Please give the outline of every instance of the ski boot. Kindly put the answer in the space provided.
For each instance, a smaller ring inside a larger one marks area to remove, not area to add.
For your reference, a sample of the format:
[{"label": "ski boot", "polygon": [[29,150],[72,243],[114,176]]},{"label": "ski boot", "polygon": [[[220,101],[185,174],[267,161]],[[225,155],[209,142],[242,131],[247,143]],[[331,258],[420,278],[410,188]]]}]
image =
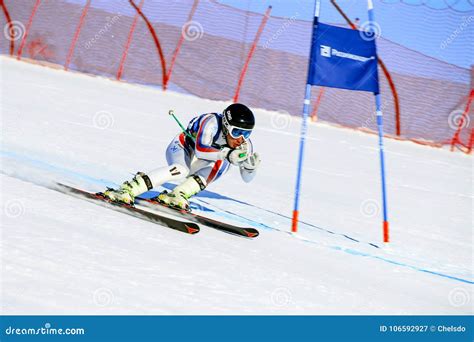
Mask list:
[{"label": "ski boot", "polygon": [[126,181],[121,185],[119,189],[107,189],[103,194],[104,197],[114,202],[119,202],[131,205],[133,205],[135,197],[153,188],[150,180],[148,176],[141,172],[138,172],[130,182]]},{"label": "ski boot", "polygon": [[176,209],[183,210],[190,212],[190,204],[188,199],[199,192],[205,188],[204,182],[199,175],[195,175],[187,178],[184,182],[177,186],[169,193],[165,190],[154,199],[163,204]]}]

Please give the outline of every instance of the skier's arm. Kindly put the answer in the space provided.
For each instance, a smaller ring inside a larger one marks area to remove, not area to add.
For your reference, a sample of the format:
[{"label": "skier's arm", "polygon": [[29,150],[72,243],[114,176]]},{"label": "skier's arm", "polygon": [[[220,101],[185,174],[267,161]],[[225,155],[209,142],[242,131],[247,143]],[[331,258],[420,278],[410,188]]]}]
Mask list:
[{"label": "skier's arm", "polygon": [[239,168],[242,179],[247,183],[251,181],[252,181],[256,174],[258,168],[261,161],[259,154],[257,152],[253,152],[253,146],[250,140],[248,143],[248,151],[249,155],[247,159],[241,163]]},{"label": "skier's arm", "polygon": [[214,116],[209,116],[204,118],[199,128],[196,138],[195,149],[195,153],[197,158],[207,160],[214,161],[222,159],[222,155],[221,150],[212,146],[213,139],[218,130],[218,125],[217,120]]},{"label": "skier's arm", "polygon": [[247,183],[253,180],[257,172],[257,169],[260,163],[260,158],[258,154],[259,153],[255,153],[249,157],[246,161],[241,164],[240,169],[240,173],[243,180]]}]

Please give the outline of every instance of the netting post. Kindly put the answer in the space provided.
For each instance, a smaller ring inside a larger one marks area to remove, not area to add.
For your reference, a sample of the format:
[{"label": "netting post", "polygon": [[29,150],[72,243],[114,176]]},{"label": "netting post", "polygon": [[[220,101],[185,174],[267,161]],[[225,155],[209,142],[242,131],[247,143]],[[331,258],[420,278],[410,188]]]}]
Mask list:
[{"label": "netting post", "polygon": [[[139,15],[138,11],[134,17],[127,39],[123,54],[122,55],[120,62],[119,67],[116,78],[119,82],[123,73],[124,65],[125,62],[128,54],[129,47],[130,47],[133,36],[134,31],[136,27]],[[141,9],[144,3],[144,0],[141,0],[140,4],[139,5],[139,9]]]},{"label": "netting post", "polygon": [[253,55],[255,50],[261,34],[269,17],[272,7],[273,6],[269,6],[266,11],[258,30],[251,48],[248,55],[245,63],[240,75],[238,83],[233,100],[233,102],[237,102],[240,94],[241,87],[251,59]]},{"label": "netting post", "polygon": [[21,58],[24,46],[26,42],[28,34],[30,30],[33,20],[33,19],[40,4],[41,0],[36,0],[36,2],[33,9],[28,22],[24,35],[23,35],[21,43],[17,53],[17,60],[21,60]]},{"label": "netting post", "polygon": [[472,151],[474,143],[474,128],[472,128],[471,131],[469,142],[467,154],[470,154]]},{"label": "netting post", "polygon": [[4,3],[4,0],[0,0],[0,4],[4,13],[7,22],[8,28],[8,32],[10,33],[10,37],[9,39],[7,38],[10,42],[10,48],[9,52],[10,56],[13,56],[14,52],[14,40],[15,42],[13,28],[14,28],[12,22],[9,12]]},{"label": "netting post", "polygon": [[[181,32],[180,38],[176,47],[174,51],[170,65],[167,76],[167,79],[168,83],[171,77],[172,71],[174,67],[177,56],[184,41],[185,37],[185,36],[184,32]],[[191,21],[193,17],[199,2],[199,0],[194,0],[194,3],[188,16],[187,20],[185,24],[190,22]]]},{"label": "netting post", "polygon": [[[474,99],[474,89],[471,89],[466,105],[460,120],[456,131],[451,141],[451,151],[455,150],[454,149],[454,146],[458,143],[462,143],[459,137],[461,132],[464,127],[465,122],[469,122],[467,119],[469,111],[470,111],[471,104]],[[467,148],[469,149],[470,144]],[[471,140],[470,143],[472,142]]]},{"label": "netting post", "polygon": [[69,69],[69,65],[73,55],[78,38],[82,27],[86,16],[90,6],[91,0],[87,0],[87,2],[83,9],[75,34],[71,43],[71,45],[67,56],[65,65],[64,66],[64,70],[68,71]]},{"label": "netting post", "polygon": [[324,87],[320,87],[318,95],[312,112],[311,113],[311,120],[313,121],[317,121],[317,115],[322,98],[323,95],[325,91],[325,89]]},{"label": "netting post", "polygon": [[[384,149],[383,136],[383,117],[381,101],[381,94],[375,94],[376,113],[378,130],[379,142],[380,171],[381,173],[382,198],[383,214],[383,242],[388,243],[389,241],[389,226],[387,204],[386,184],[385,165]],[[368,13],[370,25],[369,26],[370,30],[374,35],[375,40],[375,33],[373,30],[374,17],[373,4],[373,0],[368,0]]]},{"label": "netting post", "polygon": [[[393,96],[395,109],[395,113],[396,133],[397,136],[401,136],[401,119],[399,98],[398,93],[391,75],[382,59],[377,55],[378,63],[382,70],[387,80]],[[352,29],[357,30],[357,26],[353,23],[336,2],[336,0],[330,0],[333,5],[350,26]]]},{"label": "netting post", "polygon": [[163,90],[167,90],[167,79],[166,62],[162,48],[155,30],[152,25],[151,23],[138,6],[135,4],[133,0],[129,0],[129,2],[132,6],[142,18],[145,22],[149,31],[152,36],[155,45],[160,59],[162,70],[162,86]]},{"label": "netting post", "polygon": [[[292,220],[292,225],[291,229],[292,233],[296,233],[298,228],[299,205],[300,191],[301,187],[302,169],[304,157],[305,139],[307,131],[307,123],[309,114],[311,95],[311,85],[309,82],[309,78],[310,66],[312,62],[313,58],[312,54],[313,54],[312,44],[311,42],[310,49],[310,56],[308,66],[308,72],[306,88],[304,101],[302,122],[300,138],[300,145],[298,161],[297,174],[297,178],[295,188],[294,206]],[[315,27],[318,25],[319,14],[320,12],[320,0],[316,0],[315,5],[313,24],[313,31],[311,41],[313,43]]]}]

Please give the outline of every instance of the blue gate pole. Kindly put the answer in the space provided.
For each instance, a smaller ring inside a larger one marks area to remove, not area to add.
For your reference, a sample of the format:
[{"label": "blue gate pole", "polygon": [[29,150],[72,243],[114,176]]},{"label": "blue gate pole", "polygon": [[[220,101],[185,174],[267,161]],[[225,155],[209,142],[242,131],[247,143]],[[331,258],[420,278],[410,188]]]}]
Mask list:
[{"label": "blue gate pole", "polygon": [[[385,168],[384,148],[383,137],[383,117],[381,101],[381,94],[375,94],[376,113],[378,130],[379,142],[380,168],[381,173],[382,193],[383,217],[383,241],[387,244],[389,241],[389,227],[387,205],[386,183]],[[368,5],[369,27],[370,31],[374,34],[373,38],[376,39],[376,33],[373,29],[374,23],[374,17],[373,2],[372,0],[368,0]]]},{"label": "blue gate pole", "polygon": [[302,172],[302,168],[304,157],[305,139],[307,131],[307,122],[309,114],[310,103],[311,97],[311,85],[309,82],[309,73],[311,68],[311,64],[313,59],[313,48],[314,32],[317,25],[320,11],[320,0],[316,0],[315,5],[314,15],[312,36],[311,40],[310,57],[308,67],[308,74],[305,95],[303,110],[303,114],[301,130],[300,137],[300,145],[298,161],[297,177],[295,189],[294,207],[292,221],[292,226],[291,231],[296,234],[297,230],[299,209],[299,201],[301,185]]}]

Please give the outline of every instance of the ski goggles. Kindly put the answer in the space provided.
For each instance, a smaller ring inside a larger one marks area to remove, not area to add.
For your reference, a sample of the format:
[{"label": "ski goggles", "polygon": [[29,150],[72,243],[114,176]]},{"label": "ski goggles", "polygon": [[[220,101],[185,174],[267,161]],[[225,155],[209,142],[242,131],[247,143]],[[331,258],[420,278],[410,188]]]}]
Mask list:
[{"label": "ski goggles", "polygon": [[246,140],[250,137],[252,130],[253,129],[247,129],[230,125],[225,116],[224,116],[223,120],[223,124],[227,131],[231,136],[232,138],[237,139],[241,137],[243,137],[245,141]]},{"label": "ski goggles", "polygon": [[239,137],[243,137],[245,141],[246,140],[250,137],[252,130],[250,129],[245,129],[233,126],[228,126],[228,131],[231,136],[235,139],[238,139]]}]

